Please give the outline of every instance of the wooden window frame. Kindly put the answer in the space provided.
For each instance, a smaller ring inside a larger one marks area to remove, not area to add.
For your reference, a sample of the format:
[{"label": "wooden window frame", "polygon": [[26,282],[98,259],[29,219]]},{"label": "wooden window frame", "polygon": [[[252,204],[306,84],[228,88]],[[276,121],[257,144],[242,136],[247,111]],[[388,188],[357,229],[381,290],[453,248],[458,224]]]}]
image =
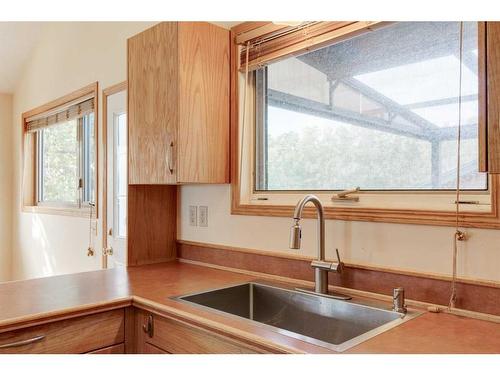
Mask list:
[{"label": "wooden window frame", "polygon": [[[48,214],[81,217],[89,217],[92,210],[92,218],[98,218],[99,180],[98,182],[99,170],[98,134],[99,130],[98,93],[98,82],[94,82],[71,93],[40,106],[25,112],[21,114],[22,126],[22,150],[21,154],[22,160],[21,206],[21,212]],[[26,127],[27,119],[40,114],[51,111],[59,107],[89,95],[93,95],[94,107],[94,126],[95,148],[95,160],[96,166],[94,175],[95,183],[95,208],[85,207],[77,207],[55,202],[38,203],[37,190],[38,177],[37,176],[37,138],[36,133],[30,133],[26,132]]]},{"label": "wooden window frame", "polygon": [[[240,142],[240,119],[241,115],[240,106],[240,76],[242,69],[240,63],[242,47],[235,42],[241,40],[243,35],[250,33],[255,34],[255,30],[270,24],[269,22],[247,22],[231,28],[231,101],[230,105],[231,119],[231,214],[240,215],[286,217],[291,217],[294,209],[292,205],[250,204],[241,201],[241,189],[239,168]],[[415,224],[445,226],[454,226],[456,222],[455,212],[435,210],[367,208],[345,207],[325,207],[325,218],[339,220]],[[486,31],[489,26],[486,22],[479,22],[478,34],[479,42],[484,45],[484,52],[479,54],[479,118],[480,170],[484,170],[487,158],[491,156],[485,150],[484,144],[491,145],[492,141],[488,137],[488,127],[487,121],[490,117],[488,106],[494,93],[490,90],[492,78],[490,69],[486,70],[486,64],[492,62],[489,58],[492,40],[487,41],[491,44],[486,44]],[[459,224],[463,227],[500,229],[500,175],[491,174],[489,184],[491,200],[491,210],[487,212],[460,212]],[[312,208],[306,208],[305,217],[315,217],[316,215]],[[285,54],[278,54],[277,59],[289,56]],[[500,33],[498,33],[498,43],[500,43]]]}]

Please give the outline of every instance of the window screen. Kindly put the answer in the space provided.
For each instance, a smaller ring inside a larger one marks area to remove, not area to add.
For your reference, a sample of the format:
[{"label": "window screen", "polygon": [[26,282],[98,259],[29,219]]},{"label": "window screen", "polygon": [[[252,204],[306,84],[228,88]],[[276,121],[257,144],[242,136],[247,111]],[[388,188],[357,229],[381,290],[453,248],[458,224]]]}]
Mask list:
[{"label": "window screen", "polygon": [[[471,190],[487,190],[487,175],[478,172],[478,48],[477,23],[464,23],[463,32],[462,64],[460,64],[460,22],[402,22],[295,57],[290,57],[268,65],[256,71],[256,163],[255,184],[256,190],[340,190],[357,186],[364,190],[447,190],[456,187],[458,111],[460,94],[462,99],[461,188]],[[459,93],[460,65],[462,66],[462,89]]]}]

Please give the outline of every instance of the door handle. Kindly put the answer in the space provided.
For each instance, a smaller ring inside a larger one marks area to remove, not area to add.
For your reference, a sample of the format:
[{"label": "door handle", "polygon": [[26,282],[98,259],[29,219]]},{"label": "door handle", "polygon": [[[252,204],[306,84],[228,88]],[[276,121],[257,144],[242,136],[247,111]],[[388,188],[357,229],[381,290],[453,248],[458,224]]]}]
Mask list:
[{"label": "door handle", "polygon": [[113,248],[111,247],[107,247],[103,250],[103,254],[106,255],[112,256],[113,254]]},{"label": "door handle", "polygon": [[174,143],[172,142],[170,142],[167,158],[168,169],[169,169],[170,174],[173,174],[174,170],[173,165],[173,151]]}]

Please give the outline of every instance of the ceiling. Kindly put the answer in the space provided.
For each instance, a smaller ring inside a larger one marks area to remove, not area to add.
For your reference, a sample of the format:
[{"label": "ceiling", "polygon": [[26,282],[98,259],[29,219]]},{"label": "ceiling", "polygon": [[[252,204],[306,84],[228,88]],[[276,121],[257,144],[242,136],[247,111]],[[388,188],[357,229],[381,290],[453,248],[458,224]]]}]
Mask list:
[{"label": "ceiling", "polygon": [[26,63],[39,39],[43,25],[43,22],[0,22],[0,93],[12,93]]},{"label": "ceiling", "polygon": [[[19,78],[20,78],[26,62],[30,57],[32,52],[39,40],[44,23],[42,22],[0,22],[0,93],[12,93]],[[241,22],[212,22],[228,29]]]}]

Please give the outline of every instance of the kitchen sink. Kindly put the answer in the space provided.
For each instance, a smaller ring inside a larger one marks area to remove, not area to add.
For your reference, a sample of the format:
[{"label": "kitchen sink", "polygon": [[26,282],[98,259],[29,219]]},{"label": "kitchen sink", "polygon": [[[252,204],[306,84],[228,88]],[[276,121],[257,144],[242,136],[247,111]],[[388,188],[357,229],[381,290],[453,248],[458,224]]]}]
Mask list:
[{"label": "kitchen sink", "polygon": [[359,302],[339,300],[320,295],[301,292],[292,288],[273,285],[257,282],[252,282],[176,297],[175,299],[230,315],[254,321],[280,333],[317,345],[341,352],[374,336],[390,329],[420,314],[419,312],[411,309],[405,314]]}]

